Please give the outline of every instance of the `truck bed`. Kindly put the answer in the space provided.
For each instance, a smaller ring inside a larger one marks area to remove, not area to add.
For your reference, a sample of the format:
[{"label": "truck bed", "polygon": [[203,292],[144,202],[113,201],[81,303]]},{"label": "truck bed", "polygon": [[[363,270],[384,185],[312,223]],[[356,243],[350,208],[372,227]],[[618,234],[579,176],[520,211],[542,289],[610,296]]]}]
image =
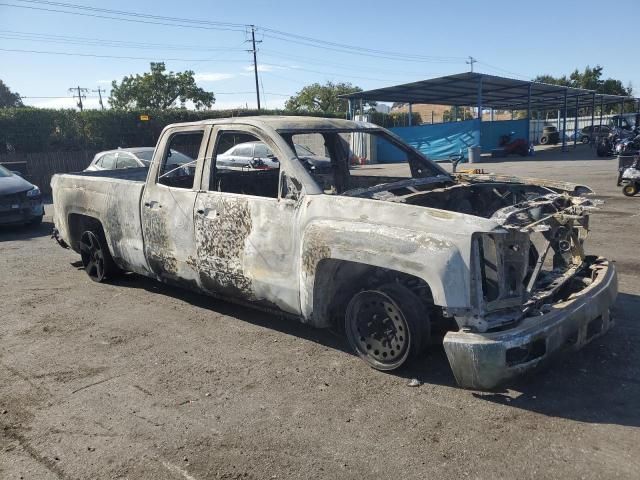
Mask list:
[{"label": "truck bed", "polygon": [[53,200],[55,207],[55,223],[63,240],[74,250],[78,250],[79,223],[84,216],[98,219],[102,224],[106,239],[116,263],[124,269],[144,274],[149,270],[144,254],[140,206],[148,169],[144,168],[133,168],[118,170],[70,173],[54,175],[51,182]]},{"label": "truck bed", "polygon": [[148,168],[141,167],[139,168],[131,168],[111,170],[93,171],[72,172],[67,175],[104,178],[110,178],[145,183],[148,172]]}]

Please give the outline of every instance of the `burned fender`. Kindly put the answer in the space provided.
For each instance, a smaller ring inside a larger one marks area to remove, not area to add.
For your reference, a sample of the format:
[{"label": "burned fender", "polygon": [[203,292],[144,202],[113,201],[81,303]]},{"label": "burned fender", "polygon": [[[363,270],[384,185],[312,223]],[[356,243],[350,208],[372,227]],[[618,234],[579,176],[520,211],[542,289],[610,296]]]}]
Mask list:
[{"label": "burned fender", "polygon": [[445,234],[428,233],[398,227],[367,223],[329,220],[321,220],[308,225],[302,237],[300,256],[301,285],[300,294],[303,317],[309,322],[317,326],[326,326],[329,319],[313,316],[314,294],[314,286],[318,264],[324,259],[342,260],[401,272],[423,279],[429,286],[432,292],[434,303],[441,306],[467,306],[469,301],[469,271],[466,260],[461,253],[462,249]]}]

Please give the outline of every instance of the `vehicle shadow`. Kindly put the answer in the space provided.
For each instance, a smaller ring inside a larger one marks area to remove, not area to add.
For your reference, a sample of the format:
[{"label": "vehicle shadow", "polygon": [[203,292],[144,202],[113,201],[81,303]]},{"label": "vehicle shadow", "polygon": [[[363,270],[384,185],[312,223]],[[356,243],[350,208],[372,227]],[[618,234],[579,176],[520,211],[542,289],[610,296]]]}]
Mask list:
[{"label": "vehicle shadow", "polygon": [[[255,325],[314,342],[333,349],[347,353],[351,353],[345,340],[336,332],[325,329],[318,329],[301,323],[285,315],[250,307],[242,304],[216,298],[182,288],[162,283],[146,277],[132,273],[126,273],[111,283],[129,288],[141,288],[151,293],[169,296],[186,302],[193,306],[214,311]],[[73,266],[82,269],[82,262],[76,262]]]},{"label": "vehicle shadow", "polygon": [[[547,415],[591,423],[612,423],[640,427],[640,411],[635,407],[636,399],[640,397],[640,352],[633,347],[640,341],[640,326],[633,321],[640,308],[640,296],[620,293],[615,312],[616,324],[611,331],[578,352],[561,356],[545,366],[489,392],[469,391],[477,399]],[[242,321],[307,340],[349,355],[353,355],[343,334],[325,329],[317,329],[282,316],[210,297],[134,274],[126,274],[112,283],[129,288],[140,288],[155,294],[165,295],[185,301],[191,305],[233,317]],[[427,354],[407,368],[386,374],[409,381],[415,379],[425,384],[457,387],[442,345],[435,339]],[[76,267],[83,268],[78,261]]]},{"label": "vehicle shadow", "polygon": [[12,241],[29,240],[35,238],[52,235],[51,234],[53,227],[53,223],[48,221],[44,221],[38,225],[6,225],[0,226],[0,242],[7,241]]},{"label": "vehicle shadow", "polygon": [[504,386],[500,391],[472,393],[476,398],[554,417],[565,418],[588,423],[607,423],[640,427],[640,411],[637,407],[637,400],[640,396],[640,353],[635,347],[640,339],[640,326],[636,320],[640,305],[640,296],[622,293],[618,297],[614,314],[616,324],[606,335],[595,340],[582,350],[572,355],[561,356],[542,369],[523,376]]}]

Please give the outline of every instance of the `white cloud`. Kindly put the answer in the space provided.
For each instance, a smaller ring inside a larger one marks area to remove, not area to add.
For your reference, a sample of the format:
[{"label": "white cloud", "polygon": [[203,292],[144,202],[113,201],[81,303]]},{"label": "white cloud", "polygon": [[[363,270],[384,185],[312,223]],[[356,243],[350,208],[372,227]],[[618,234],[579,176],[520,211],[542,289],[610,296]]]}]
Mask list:
[{"label": "white cloud", "polygon": [[[258,67],[258,72],[270,72],[276,70],[285,70],[291,68],[296,68],[294,67],[282,66],[278,65],[266,64],[259,64]],[[254,71],[254,67],[253,65],[249,65],[244,67],[245,72],[252,72]]]},{"label": "white cloud", "polygon": [[224,80],[234,78],[235,74],[230,73],[208,72],[204,72],[200,73],[196,73],[194,76],[195,82],[212,82]]}]

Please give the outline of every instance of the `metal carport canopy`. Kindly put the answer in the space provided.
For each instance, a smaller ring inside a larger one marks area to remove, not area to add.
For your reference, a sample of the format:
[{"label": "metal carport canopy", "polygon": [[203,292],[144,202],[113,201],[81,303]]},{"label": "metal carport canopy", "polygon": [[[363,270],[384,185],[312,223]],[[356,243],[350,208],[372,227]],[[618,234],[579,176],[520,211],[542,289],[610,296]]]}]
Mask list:
[{"label": "metal carport canopy", "polygon": [[600,94],[592,90],[582,89],[509,78],[473,72],[464,73],[446,76],[383,88],[353,93],[341,96],[353,100],[381,101],[420,104],[431,104],[461,106],[474,106],[480,103],[483,108],[489,108],[509,110],[528,109],[564,109],[565,95],[572,100],[569,108],[575,108],[577,100],[578,108],[590,107],[594,104],[599,105],[619,104],[625,101],[636,101],[635,97]]}]

